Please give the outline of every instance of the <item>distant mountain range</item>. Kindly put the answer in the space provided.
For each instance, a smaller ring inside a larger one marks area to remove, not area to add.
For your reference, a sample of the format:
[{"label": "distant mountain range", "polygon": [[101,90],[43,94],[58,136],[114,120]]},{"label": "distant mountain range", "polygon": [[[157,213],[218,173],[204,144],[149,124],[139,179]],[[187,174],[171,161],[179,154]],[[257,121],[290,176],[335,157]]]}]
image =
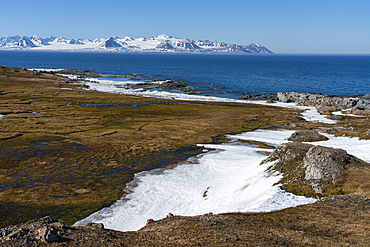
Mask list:
[{"label": "distant mountain range", "polygon": [[163,34],[154,37],[146,38],[133,38],[126,36],[121,36],[106,38],[98,38],[93,40],[85,39],[66,39],[62,37],[55,37],[51,36],[46,38],[41,38],[35,35],[31,37],[23,36],[0,37],[0,50],[30,50],[53,51],[98,51],[105,52],[109,51],[114,52],[141,52],[196,53],[226,53],[249,54],[273,54],[270,50],[265,47],[255,43],[247,45],[226,44],[226,43],[215,41],[203,40],[181,39]]}]

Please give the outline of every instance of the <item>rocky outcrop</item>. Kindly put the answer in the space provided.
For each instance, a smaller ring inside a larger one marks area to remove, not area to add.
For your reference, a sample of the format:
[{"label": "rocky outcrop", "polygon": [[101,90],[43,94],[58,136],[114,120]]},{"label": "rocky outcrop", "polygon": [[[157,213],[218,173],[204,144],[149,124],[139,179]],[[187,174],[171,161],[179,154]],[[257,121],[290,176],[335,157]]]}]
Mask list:
[{"label": "rocky outcrop", "polygon": [[265,161],[261,163],[271,162],[275,163],[267,169],[271,172],[279,172],[284,176],[279,182],[284,190],[297,194],[308,196],[340,194],[344,192],[342,188],[345,181],[345,174],[347,169],[352,166],[369,166],[369,164],[353,156],[348,154],[345,150],[332,148],[321,146],[314,146],[310,144],[295,142],[285,143],[276,148]]},{"label": "rocky outcrop", "polygon": [[334,96],[318,94],[300,93],[291,92],[289,93],[282,93],[280,92],[276,94],[279,101],[287,103],[291,102],[295,103],[299,105],[308,105],[306,104],[314,105],[317,107],[331,107],[333,111],[336,110],[346,109],[361,110],[370,110],[370,94],[361,95],[348,97],[340,96]]},{"label": "rocky outcrop", "polygon": [[[58,242],[50,242],[44,243],[34,237],[38,234],[32,229],[37,229],[39,224],[43,224],[43,219],[30,221],[16,226],[7,227],[6,229],[18,229],[31,230],[27,233],[22,233],[11,240],[2,240],[2,228],[0,232],[0,245],[9,247],[30,246],[105,246],[113,247],[118,246],[154,246],[158,247],[177,246],[302,246],[302,242],[306,246],[368,246],[369,241],[368,232],[368,217],[370,209],[370,200],[363,196],[349,195],[342,196],[332,196],[323,198],[315,203],[273,212],[263,213],[245,213],[205,214],[192,217],[175,215],[170,214],[161,220],[152,221],[139,231],[122,232],[90,226],[72,226],[56,227],[58,237],[63,239]],[[63,224],[55,222],[51,224]]]},{"label": "rocky outcrop", "polygon": [[345,172],[346,166],[352,163],[359,163],[359,160],[352,156],[348,154],[345,150],[319,146],[315,146],[310,148],[303,159],[303,167],[305,170],[305,175],[304,179],[310,182],[310,186],[313,188],[316,193],[322,193],[322,189],[326,184],[335,185]]},{"label": "rocky outcrop", "polygon": [[307,131],[299,130],[295,132],[287,139],[291,141],[302,142],[309,142],[324,141],[329,139],[325,136],[313,131]]},{"label": "rocky outcrop", "polygon": [[38,245],[40,242],[45,244],[55,242],[66,241],[61,235],[61,231],[69,228],[62,223],[48,216],[47,216],[38,220],[32,220],[17,226],[11,226],[1,229],[0,230],[0,244],[6,242],[10,246],[19,246],[24,245],[28,246],[33,245]]},{"label": "rocky outcrop", "polygon": [[269,93],[267,94],[259,95],[261,94],[256,94],[252,95],[247,92],[246,95],[240,97],[239,99],[242,100],[263,100],[267,102],[268,103],[274,103],[279,100],[276,94]]}]

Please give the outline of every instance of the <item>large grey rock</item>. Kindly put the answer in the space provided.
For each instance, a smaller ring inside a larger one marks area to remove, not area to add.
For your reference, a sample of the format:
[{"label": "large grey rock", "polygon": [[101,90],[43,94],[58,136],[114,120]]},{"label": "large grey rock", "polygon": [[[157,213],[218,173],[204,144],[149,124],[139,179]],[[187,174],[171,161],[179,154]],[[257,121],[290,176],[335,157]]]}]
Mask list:
[{"label": "large grey rock", "polygon": [[308,180],[312,179],[317,180],[325,179],[335,184],[337,180],[343,173],[346,165],[350,163],[353,158],[352,156],[348,155],[346,151],[341,149],[336,149],[327,147],[319,146],[314,146],[308,151],[303,159],[304,167],[306,168],[305,173],[305,179]]},{"label": "large grey rock", "polygon": [[289,143],[284,143],[277,147],[266,159],[261,162],[264,163],[271,162],[275,161],[274,167],[274,170],[284,173],[286,167],[291,165],[294,162],[301,162],[303,158],[308,151],[313,145],[309,144],[294,142],[287,142]]},{"label": "large grey rock", "polygon": [[346,170],[350,166],[359,165],[363,166],[364,165],[369,166],[369,164],[353,156],[348,154],[345,150],[326,147],[297,142],[283,143],[273,151],[262,163],[270,162],[274,162],[272,166],[269,167],[268,171],[277,171],[283,175],[283,178],[278,182],[285,186],[292,184],[291,189],[293,187],[308,186],[316,193],[323,193],[324,189],[334,186],[343,178]]},{"label": "large grey rock", "polygon": [[325,136],[313,131],[311,131],[299,130],[295,132],[287,139],[291,141],[304,142],[312,142],[328,140],[329,139]]},{"label": "large grey rock", "polygon": [[346,109],[350,108],[354,110],[370,110],[370,98],[369,94],[358,96],[353,97],[347,96],[334,96],[318,94],[298,93],[294,92],[286,93],[282,93],[280,92],[276,94],[279,101],[287,103],[292,102],[301,105],[309,104],[317,106],[325,106],[336,107],[340,109]]}]

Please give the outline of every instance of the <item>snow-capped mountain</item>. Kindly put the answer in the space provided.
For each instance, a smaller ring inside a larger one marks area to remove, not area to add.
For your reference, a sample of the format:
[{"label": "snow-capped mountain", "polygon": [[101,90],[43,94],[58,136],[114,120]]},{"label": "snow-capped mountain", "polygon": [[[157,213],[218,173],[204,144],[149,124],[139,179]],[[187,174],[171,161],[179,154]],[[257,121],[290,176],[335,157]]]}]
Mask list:
[{"label": "snow-capped mountain", "polygon": [[148,38],[133,38],[126,36],[121,36],[106,38],[98,38],[93,40],[83,39],[73,39],[69,40],[62,37],[51,37],[41,38],[35,35],[31,37],[23,36],[0,37],[0,50],[33,50],[76,51],[101,51],[124,52],[170,52],[174,53],[178,52],[197,53],[228,53],[251,54],[273,54],[270,50],[265,47],[255,43],[248,45],[227,44],[223,42],[204,40],[181,39],[163,34],[157,36]]}]

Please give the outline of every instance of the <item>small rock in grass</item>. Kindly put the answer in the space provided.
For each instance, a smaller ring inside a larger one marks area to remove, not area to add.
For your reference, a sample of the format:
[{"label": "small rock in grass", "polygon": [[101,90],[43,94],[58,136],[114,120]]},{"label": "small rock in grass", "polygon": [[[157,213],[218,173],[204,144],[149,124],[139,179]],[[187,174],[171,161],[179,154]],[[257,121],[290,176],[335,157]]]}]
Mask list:
[{"label": "small rock in grass", "polygon": [[100,229],[104,229],[104,225],[101,223],[97,223],[91,222],[86,225],[87,226],[94,227]]},{"label": "small rock in grass", "polygon": [[146,225],[148,225],[155,222],[153,219],[148,219]]}]

